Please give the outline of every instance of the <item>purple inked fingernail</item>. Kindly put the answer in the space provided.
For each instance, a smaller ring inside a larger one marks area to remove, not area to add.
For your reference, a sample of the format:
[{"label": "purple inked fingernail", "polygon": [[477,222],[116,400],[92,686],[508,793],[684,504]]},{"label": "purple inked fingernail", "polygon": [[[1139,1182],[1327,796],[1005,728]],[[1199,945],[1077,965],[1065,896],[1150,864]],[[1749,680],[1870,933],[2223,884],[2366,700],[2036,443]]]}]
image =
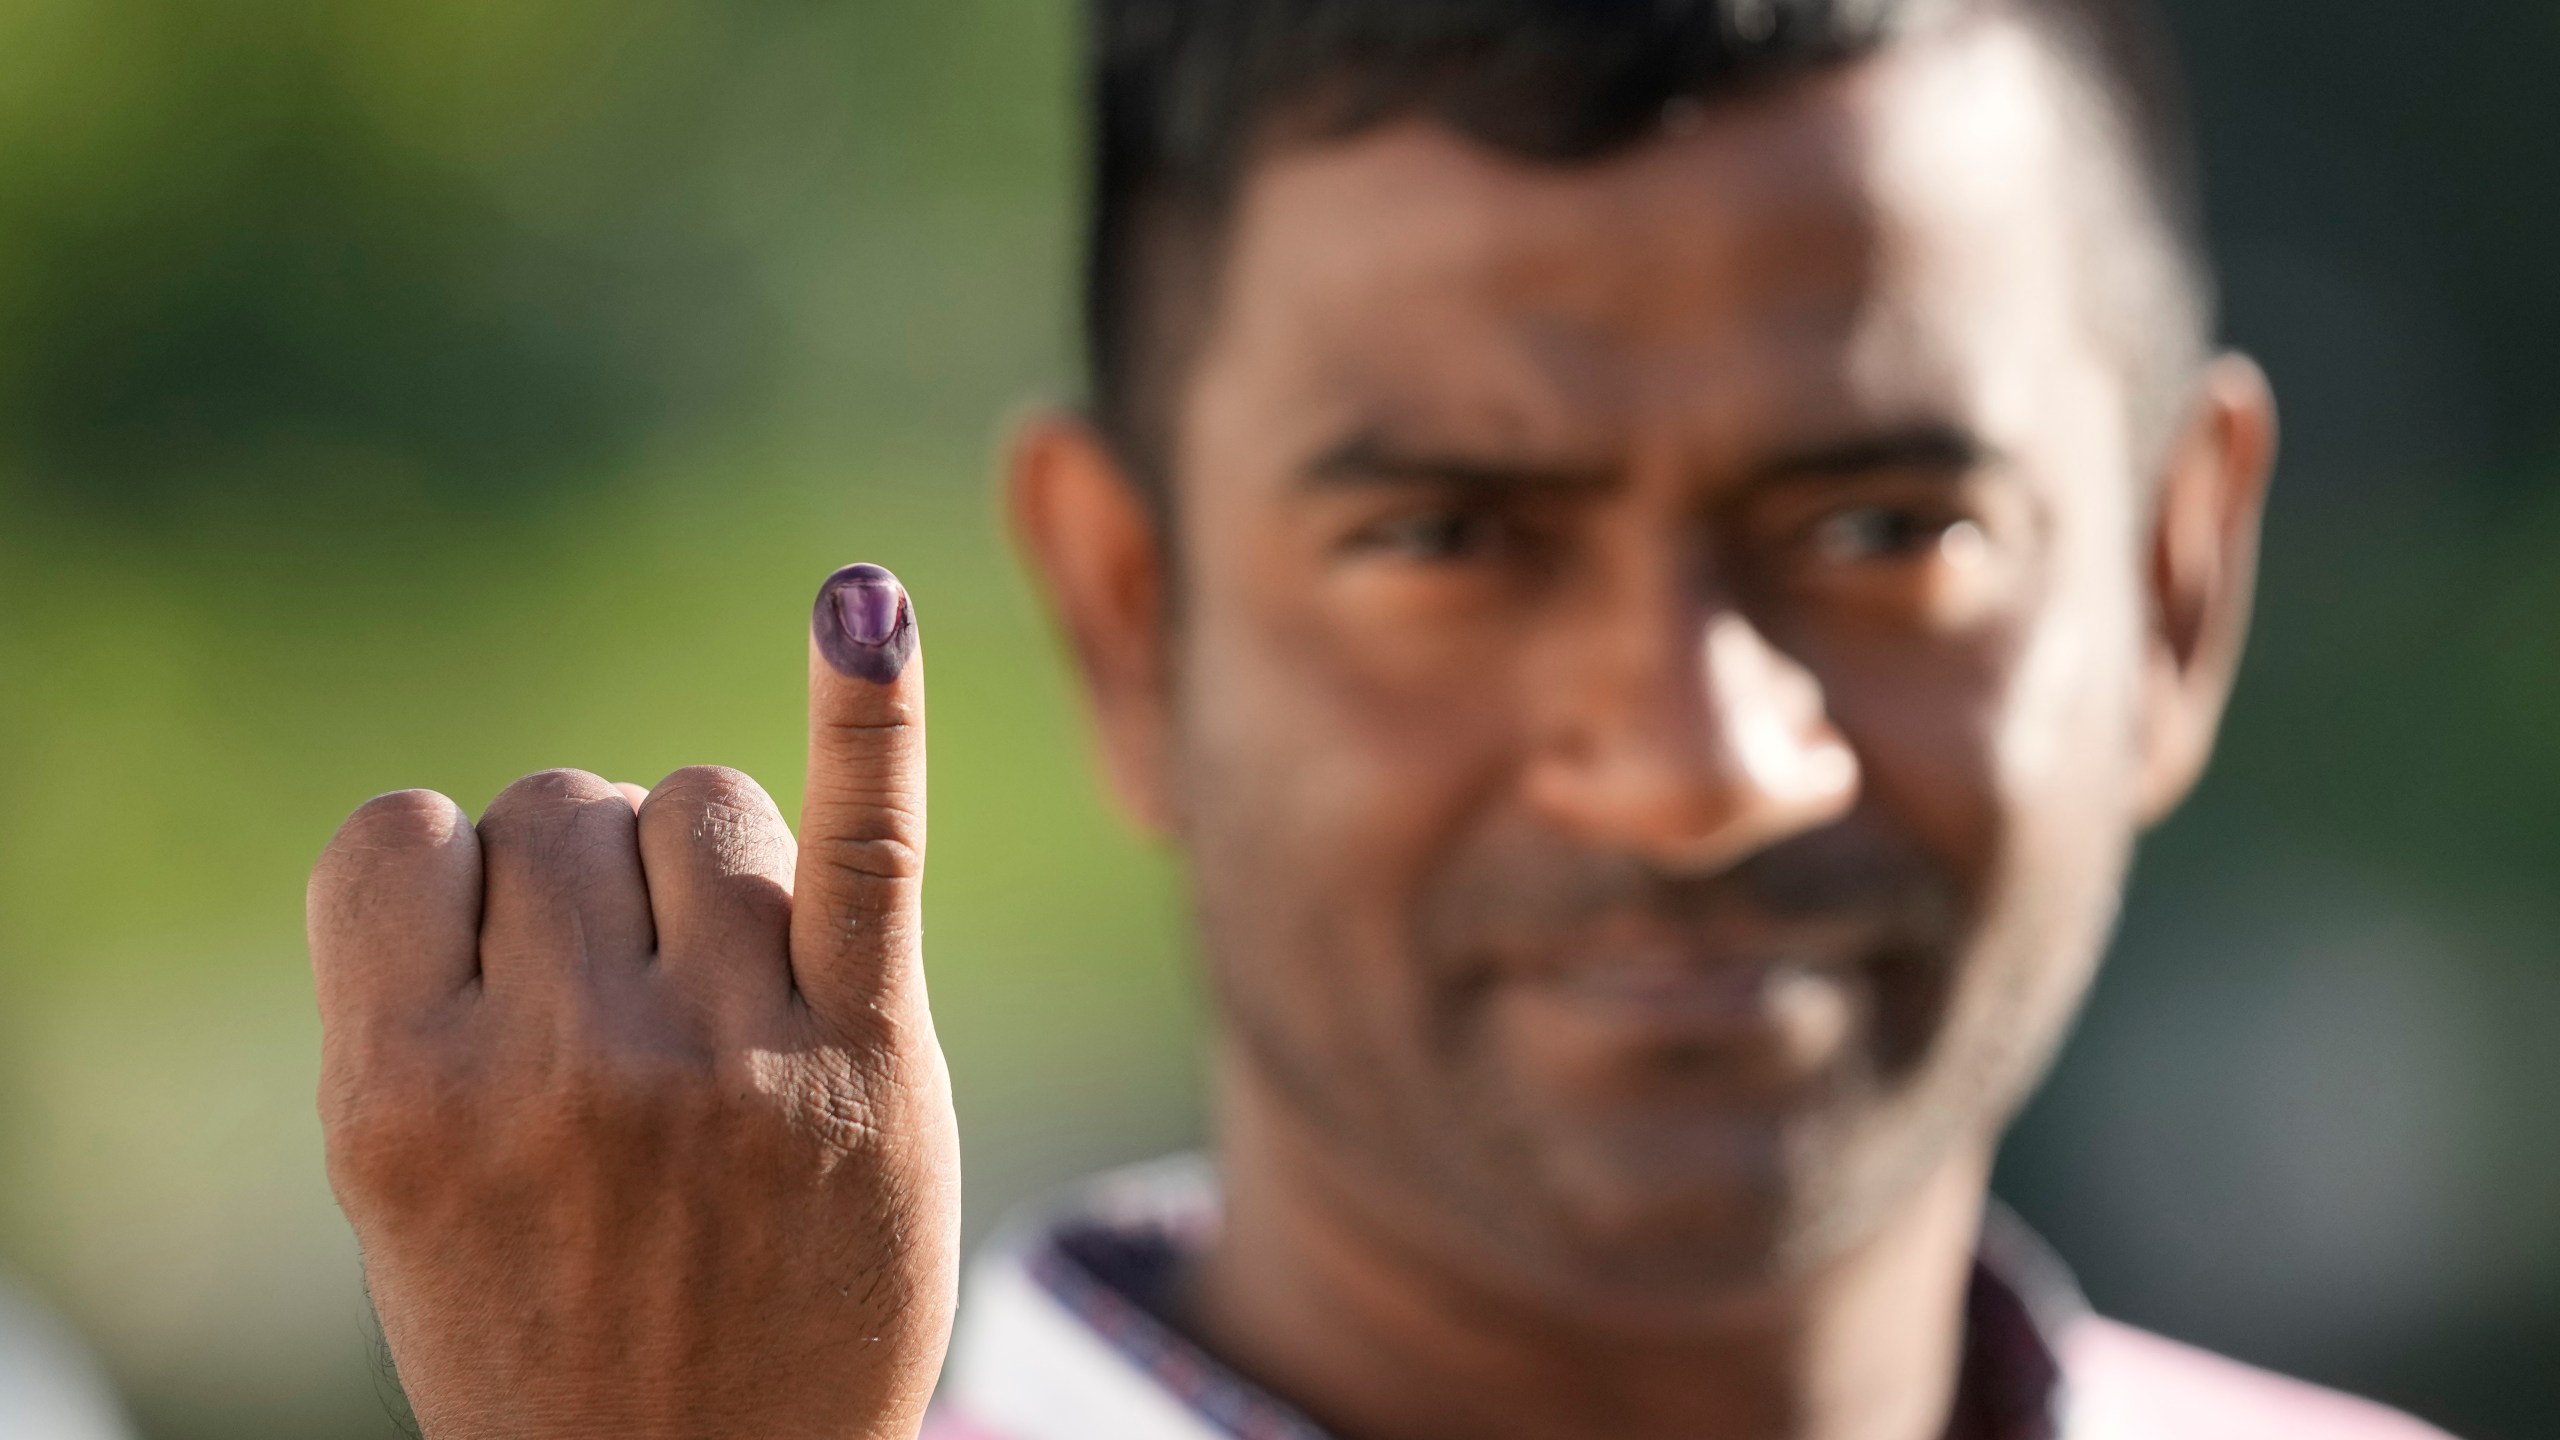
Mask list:
[{"label": "purple inked fingernail", "polygon": [[840,673],[882,684],[893,682],[903,671],[915,648],[916,634],[910,603],[904,588],[890,571],[872,564],[854,564],[832,574],[820,588],[813,615],[813,633],[822,656]]}]

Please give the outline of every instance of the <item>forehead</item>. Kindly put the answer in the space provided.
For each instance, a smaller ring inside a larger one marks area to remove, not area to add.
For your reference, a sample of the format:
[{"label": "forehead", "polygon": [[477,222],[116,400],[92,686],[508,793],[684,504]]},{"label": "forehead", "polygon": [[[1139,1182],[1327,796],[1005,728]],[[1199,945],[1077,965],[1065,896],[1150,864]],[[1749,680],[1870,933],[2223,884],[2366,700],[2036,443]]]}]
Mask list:
[{"label": "forehead", "polygon": [[1594,164],[1546,166],[1495,153],[1432,121],[1407,120],[1340,142],[1280,149],[1254,168],[1239,201],[1218,312],[1195,372],[1194,419],[1212,422],[1242,381],[1299,402],[1301,411],[1384,406],[1415,425],[1507,426],[1509,439],[1572,448],[1667,418],[1710,427],[1720,414],[1966,408],[1987,424],[2037,406],[2038,371],[2096,349],[2083,298],[2085,176],[2105,155],[2083,132],[2065,73],[2038,38],[2013,23],[1987,19],[1899,44],[1869,60],[1668,118],[1660,136]]}]

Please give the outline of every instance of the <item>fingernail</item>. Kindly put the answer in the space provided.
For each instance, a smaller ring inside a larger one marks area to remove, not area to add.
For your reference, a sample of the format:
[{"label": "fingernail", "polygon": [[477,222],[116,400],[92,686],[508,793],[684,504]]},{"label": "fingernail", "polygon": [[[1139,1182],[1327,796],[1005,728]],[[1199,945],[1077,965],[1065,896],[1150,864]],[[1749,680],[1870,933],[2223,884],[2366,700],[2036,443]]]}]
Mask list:
[{"label": "fingernail", "polygon": [[855,564],[833,573],[820,588],[813,615],[813,633],[821,654],[838,672],[884,685],[897,679],[915,650],[916,631],[907,592],[890,571],[872,564]]}]

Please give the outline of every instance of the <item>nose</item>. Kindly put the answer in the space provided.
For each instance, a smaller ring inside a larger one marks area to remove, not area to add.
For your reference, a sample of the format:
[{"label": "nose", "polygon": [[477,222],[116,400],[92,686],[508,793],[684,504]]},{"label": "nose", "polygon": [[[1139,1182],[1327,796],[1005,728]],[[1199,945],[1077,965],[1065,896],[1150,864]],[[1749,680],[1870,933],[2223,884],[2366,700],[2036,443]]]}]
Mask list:
[{"label": "nose", "polygon": [[1861,780],[1857,757],[1830,719],[1821,685],[1814,674],[1777,649],[1741,614],[1723,611],[1678,620],[1588,628],[1568,647],[1576,657],[1553,666],[1540,682],[1549,691],[1526,782],[1529,801],[1550,823],[1584,843],[1641,857],[1666,869],[1708,873],[1845,816],[1857,801]]}]

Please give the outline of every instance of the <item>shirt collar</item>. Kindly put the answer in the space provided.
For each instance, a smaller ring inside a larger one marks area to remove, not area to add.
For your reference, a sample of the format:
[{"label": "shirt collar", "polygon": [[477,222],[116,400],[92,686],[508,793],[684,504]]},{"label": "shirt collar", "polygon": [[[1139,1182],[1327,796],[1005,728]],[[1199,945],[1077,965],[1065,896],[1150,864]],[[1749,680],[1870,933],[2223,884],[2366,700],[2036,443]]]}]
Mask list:
[{"label": "shirt collar", "polygon": [[[992,1440],[1316,1440],[1330,1437],[1297,1409],[1227,1368],[1159,1318],[1183,1261],[1202,1246],[1220,1214],[1215,1174],[1203,1157],[1184,1156],[1112,1173],[1082,1187],[1069,1202],[1007,1228],[972,1266],[942,1402],[946,1435]],[[1957,1415],[1998,1440],[2065,1440],[2066,1392],[2060,1337],[2090,1312],[2068,1270],[2019,1219],[1995,1203],[1986,1220],[1967,1301],[1967,1333]]]}]

